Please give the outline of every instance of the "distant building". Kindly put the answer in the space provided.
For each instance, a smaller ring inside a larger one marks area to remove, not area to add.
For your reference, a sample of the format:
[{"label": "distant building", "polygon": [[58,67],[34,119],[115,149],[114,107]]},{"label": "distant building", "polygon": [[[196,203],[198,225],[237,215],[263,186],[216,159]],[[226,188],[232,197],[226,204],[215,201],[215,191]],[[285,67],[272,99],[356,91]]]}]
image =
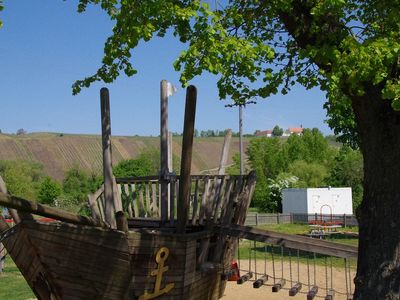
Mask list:
[{"label": "distant building", "polygon": [[283,189],[282,194],[282,213],[318,214],[331,215],[344,214],[353,215],[352,202],[352,191],[350,187],[335,188],[331,187],[325,188],[295,188]]},{"label": "distant building", "polygon": [[262,136],[271,137],[272,135],[272,130],[263,130],[265,131],[260,131],[256,132],[255,136]]},{"label": "distant building", "polygon": [[[291,127],[285,130],[282,135],[283,137],[287,137],[293,135],[293,134],[298,135],[302,135],[304,130],[305,129],[301,126],[302,127]],[[265,130],[263,131],[256,131],[255,136],[264,137],[272,137],[273,135],[273,130]]]},{"label": "distant building", "polygon": [[304,130],[302,127],[291,127],[293,128],[288,128],[287,131],[289,134],[290,135],[296,134],[297,135],[302,135]]}]

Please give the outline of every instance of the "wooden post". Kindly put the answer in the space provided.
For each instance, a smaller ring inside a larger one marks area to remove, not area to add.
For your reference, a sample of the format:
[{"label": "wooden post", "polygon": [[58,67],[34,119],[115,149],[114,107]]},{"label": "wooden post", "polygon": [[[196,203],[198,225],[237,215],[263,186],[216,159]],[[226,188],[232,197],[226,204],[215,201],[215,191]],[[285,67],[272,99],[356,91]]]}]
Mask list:
[{"label": "wooden post", "polygon": [[225,173],[225,168],[227,161],[229,153],[230,143],[232,135],[232,130],[230,129],[228,129],[225,136],[224,141],[223,147],[221,155],[219,168],[218,173],[220,175],[224,175]]},{"label": "wooden post", "polygon": [[172,172],[173,170],[173,158],[172,145],[173,137],[172,132],[168,132],[168,168],[169,172]]},{"label": "wooden post", "polygon": [[0,206],[3,206],[16,209],[19,211],[51,218],[69,223],[99,227],[108,228],[109,226],[100,220],[96,220],[90,217],[78,215],[73,213],[67,212],[62,210],[26,200],[22,198],[17,197],[5,194],[0,192]]},{"label": "wooden post", "polygon": [[344,214],[343,217],[343,225],[345,229],[347,226],[346,214]]},{"label": "wooden post", "polygon": [[[21,222],[20,216],[18,214],[17,210],[13,209],[9,208],[11,209],[8,209],[9,213],[13,219],[15,224],[17,224]],[[7,194],[8,193],[6,185],[4,181],[0,175],[0,192]]]},{"label": "wooden post", "polygon": [[[0,245],[0,274],[1,274],[4,268],[5,259],[6,255],[6,250],[3,244],[1,242]],[[10,228],[8,224],[7,224],[0,211],[0,233],[9,229]]]},{"label": "wooden post", "polygon": [[[168,169],[169,173],[172,173],[173,171],[173,158],[172,143],[173,139],[172,132],[168,132]],[[171,202],[170,204],[171,198],[171,192],[172,184],[176,184],[171,182],[171,177],[168,186],[168,190],[167,197],[168,201],[167,206],[168,207],[167,218],[171,215]]]},{"label": "wooden post", "polygon": [[126,233],[128,233],[129,229],[128,228],[128,222],[124,212],[123,211],[119,211],[115,214],[117,230],[122,231]]},{"label": "wooden post", "polygon": [[257,227],[258,225],[258,213],[256,213],[255,217],[255,221]]},{"label": "wooden post", "polygon": [[112,171],[112,163],[111,140],[111,130],[110,111],[109,92],[107,88],[102,88],[100,92],[101,104],[101,114],[102,136],[103,163],[104,188],[105,206],[105,220],[113,229],[116,226],[114,214],[115,210],[114,201]]},{"label": "wooden post", "polygon": [[169,173],[168,164],[168,83],[166,80],[162,80],[160,86],[160,171],[161,193],[161,225],[165,224],[168,218],[168,182],[167,177]]},{"label": "wooden post", "polygon": [[[102,215],[99,208],[99,204],[97,201],[97,200],[104,192],[104,185],[103,185],[94,193],[88,194],[88,203],[92,214],[92,218],[99,220],[103,219],[102,218]],[[100,205],[102,205],[101,202]]]},{"label": "wooden post", "polygon": [[240,175],[243,175],[244,171],[243,162],[243,136],[242,132],[243,118],[243,105],[241,104],[239,104],[239,146],[240,164]]},{"label": "wooden post", "polygon": [[177,232],[181,233],[185,232],[185,228],[188,217],[190,191],[191,185],[191,180],[190,176],[191,170],[192,153],[193,143],[194,128],[196,107],[197,91],[194,86],[188,86],[186,93],[186,99],[185,110],[184,127],[182,144],[181,165],[179,192],[179,201],[177,209],[177,217],[178,219]]}]

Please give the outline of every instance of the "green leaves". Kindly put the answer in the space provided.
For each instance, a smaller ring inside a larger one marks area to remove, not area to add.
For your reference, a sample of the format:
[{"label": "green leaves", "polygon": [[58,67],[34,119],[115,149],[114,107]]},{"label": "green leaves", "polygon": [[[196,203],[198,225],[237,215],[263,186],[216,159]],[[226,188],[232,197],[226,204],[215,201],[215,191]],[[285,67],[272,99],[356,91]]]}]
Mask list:
[{"label": "green leaves", "polygon": [[[217,85],[221,99],[229,98],[239,103],[259,97],[264,98],[277,93],[287,94],[295,83],[300,83],[309,89],[318,85],[327,92],[329,102],[326,106],[334,113],[344,113],[343,117],[351,116],[351,111],[331,108],[348,106],[350,97],[365,95],[365,83],[371,83],[382,88],[382,96],[392,103],[393,109],[400,109],[399,99],[400,5],[398,1],[379,1],[331,0],[294,2],[287,0],[257,1],[230,1],[219,6],[217,10],[212,10],[208,4],[199,0],[154,0],[150,1],[128,0],[79,0],[78,12],[83,12],[89,4],[100,5],[115,23],[112,34],[105,43],[102,64],[94,75],[75,82],[73,86],[73,94],[97,81],[112,82],[123,73],[127,76],[132,76],[138,72],[132,64],[131,53],[140,43],[147,42],[155,36],[164,36],[169,29],[179,40],[187,45],[187,49],[181,53],[174,63],[174,68],[181,73],[180,81],[184,87],[190,80],[206,71],[220,76]],[[340,116],[327,122],[339,133],[350,136],[355,133],[352,122],[344,122]]]},{"label": "green leaves", "polygon": [[[0,0],[0,13],[4,8],[3,0]],[[3,24],[1,20],[0,21],[0,28],[1,28]]]}]

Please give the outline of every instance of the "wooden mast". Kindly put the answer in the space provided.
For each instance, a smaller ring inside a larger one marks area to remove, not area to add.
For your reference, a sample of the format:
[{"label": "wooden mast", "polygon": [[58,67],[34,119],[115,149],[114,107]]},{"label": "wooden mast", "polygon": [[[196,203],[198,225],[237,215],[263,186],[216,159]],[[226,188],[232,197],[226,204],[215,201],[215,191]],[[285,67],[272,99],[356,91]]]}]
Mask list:
[{"label": "wooden mast", "polygon": [[161,224],[165,224],[168,218],[168,177],[169,173],[168,164],[168,104],[168,83],[166,80],[162,80],[160,84],[160,171],[161,193]]},{"label": "wooden mast", "polygon": [[227,162],[229,151],[231,138],[232,136],[232,130],[230,129],[229,128],[226,132],[224,140],[223,148],[221,154],[220,163],[218,171],[218,175],[224,175],[225,173],[225,167]]},{"label": "wooden mast", "polygon": [[188,216],[191,181],[190,175],[191,171],[191,167],[193,143],[194,128],[197,96],[197,89],[192,85],[187,88],[186,95],[184,126],[182,145],[181,164],[181,170],[180,174],[181,180],[179,187],[179,201],[177,209],[177,232],[181,233],[185,232],[185,227],[187,222]]},{"label": "wooden mast", "polygon": [[107,88],[103,88],[100,90],[101,110],[102,141],[103,165],[104,186],[105,208],[105,221],[110,224],[111,228],[116,228],[116,224],[114,216],[115,209],[114,200],[112,172],[112,163],[111,140],[111,130],[110,111],[109,92]]}]

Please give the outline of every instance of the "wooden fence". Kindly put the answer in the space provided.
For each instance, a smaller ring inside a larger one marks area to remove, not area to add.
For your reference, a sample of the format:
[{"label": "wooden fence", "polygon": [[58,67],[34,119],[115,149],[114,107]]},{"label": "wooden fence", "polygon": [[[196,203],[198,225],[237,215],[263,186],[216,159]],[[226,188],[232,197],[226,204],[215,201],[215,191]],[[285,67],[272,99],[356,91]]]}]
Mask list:
[{"label": "wooden fence", "polygon": [[248,213],[245,224],[249,226],[256,226],[266,224],[287,224],[291,223],[304,224],[308,224],[317,221],[330,222],[344,226],[358,226],[357,218],[353,215],[342,214],[338,215],[322,214],[298,214],[300,213],[284,214],[252,213]]}]

